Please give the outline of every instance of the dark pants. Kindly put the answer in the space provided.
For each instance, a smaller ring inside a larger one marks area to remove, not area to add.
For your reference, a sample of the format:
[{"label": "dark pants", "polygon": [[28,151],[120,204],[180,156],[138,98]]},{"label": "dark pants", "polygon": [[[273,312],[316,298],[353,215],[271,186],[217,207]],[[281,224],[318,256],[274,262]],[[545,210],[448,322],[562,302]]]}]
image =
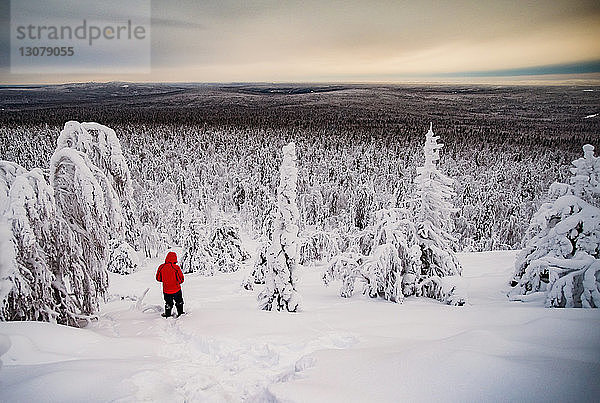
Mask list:
[{"label": "dark pants", "polygon": [[182,292],[181,290],[176,293],[172,294],[163,293],[165,302],[165,313],[170,316],[174,302],[177,309],[179,315],[183,313],[183,303]]}]

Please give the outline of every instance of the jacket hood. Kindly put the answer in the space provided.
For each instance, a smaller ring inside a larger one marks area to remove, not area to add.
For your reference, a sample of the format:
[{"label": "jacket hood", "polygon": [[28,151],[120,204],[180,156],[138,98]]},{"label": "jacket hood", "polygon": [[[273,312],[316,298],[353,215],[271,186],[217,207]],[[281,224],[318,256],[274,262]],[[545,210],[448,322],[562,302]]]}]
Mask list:
[{"label": "jacket hood", "polygon": [[177,256],[175,252],[171,251],[170,253],[169,251],[165,259],[165,263],[173,263],[173,264],[177,263]]}]

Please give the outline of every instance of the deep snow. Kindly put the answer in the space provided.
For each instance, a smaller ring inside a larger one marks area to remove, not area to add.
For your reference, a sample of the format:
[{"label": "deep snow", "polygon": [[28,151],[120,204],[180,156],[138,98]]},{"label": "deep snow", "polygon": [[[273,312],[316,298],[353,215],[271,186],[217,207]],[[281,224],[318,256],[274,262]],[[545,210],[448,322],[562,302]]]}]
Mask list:
[{"label": "deep snow", "polygon": [[[338,297],[338,284],[324,288],[319,268],[300,269],[299,290],[304,302],[304,311],[296,314],[258,311],[256,297],[261,287],[250,293],[239,286],[249,270],[210,277],[187,275],[184,287],[186,316],[176,319],[162,319],[162,294],[153,276],[160,260],[146,261],[141,270],[129,276],[111,274],[110,300],[102,308],[99,320],[83,330],[45,323],[25,322],[0,322],[0,352],[3,365],[0,371],[0,401],[328,401],[351,402],[445,401],[594,401],[600,394],[600,309],[544,309],[542,299],[530,298],[528,303],[507,301],[507,282],[512,274],[515,251],[459,254],[469,295],[469,305],[461,307],[447,306],[431,299],[409,298],[401,305],[356,295],[348,300]],[[142,301],[138,299],[149,286],[150,290]]]}]

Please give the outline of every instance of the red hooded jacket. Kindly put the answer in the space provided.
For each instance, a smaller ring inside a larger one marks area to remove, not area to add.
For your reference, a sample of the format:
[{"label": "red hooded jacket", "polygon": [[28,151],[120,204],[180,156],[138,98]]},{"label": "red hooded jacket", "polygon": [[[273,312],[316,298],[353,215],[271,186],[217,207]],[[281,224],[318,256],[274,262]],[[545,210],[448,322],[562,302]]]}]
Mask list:
[{"label": "red hooded jacket", "polygon": [[163,283],[163,292],[167,294],[174,294],[181,290],[180,284],[184,282],[184,276],[180,268],[177,264],[177,256],[175,252],[168,252],[164,263],[159,266],[156,275],[156,280]]}]

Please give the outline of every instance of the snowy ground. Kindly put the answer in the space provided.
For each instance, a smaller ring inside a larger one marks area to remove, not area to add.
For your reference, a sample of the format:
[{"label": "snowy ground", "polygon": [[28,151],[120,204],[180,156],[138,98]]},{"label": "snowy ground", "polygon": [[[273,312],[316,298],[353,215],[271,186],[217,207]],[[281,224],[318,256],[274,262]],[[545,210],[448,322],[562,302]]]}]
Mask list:
[{"label": "snowy ground", "polygon": [[[514,252],[494,252],[461,255],[471,303],[463,307],[449,307],[432,300],[409,298],[402,305],[356,296],[350,299],[339,298],[336,287],[324,288],[318,269],[303,268],[300,284],[306,310],[298,314],[261,312],[256,309],[256,292],[243,291],[239,286],[245,273],[222,274],[211,278],[187,275],[184,288],[187,315],[177,319],[161,319],[162,296],[153,274],[159,261],[148,261],[144,269],[130,276],[111,276],[112,300],[103,307],[100,319],[84,330],[42,323],[0,323],[0,352],[3,366],[0,370],[0,401],[303,401],[376,402],[427,401],[597,401],[600,391],[600,309],[543,309],[543,301],[509,302],[505,296],[506,281],[511,275]],[[150,286],[150,290],[141,303],[138,298]]]}]

